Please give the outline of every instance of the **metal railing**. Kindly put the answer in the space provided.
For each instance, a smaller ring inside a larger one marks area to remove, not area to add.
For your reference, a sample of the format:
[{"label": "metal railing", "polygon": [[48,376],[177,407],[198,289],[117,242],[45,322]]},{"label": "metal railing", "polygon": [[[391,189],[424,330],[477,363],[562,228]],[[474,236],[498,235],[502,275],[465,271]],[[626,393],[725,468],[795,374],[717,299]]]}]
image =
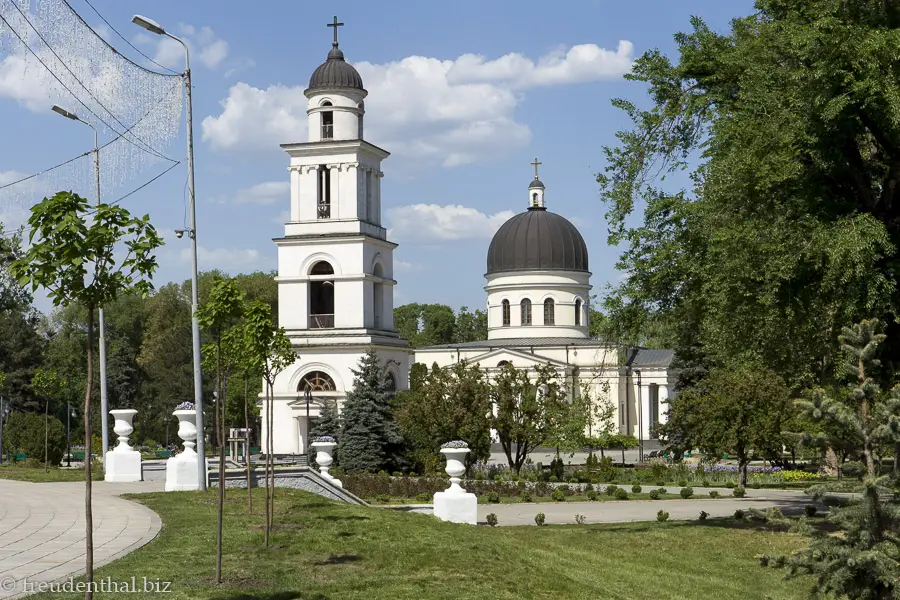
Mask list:
[{"label": "metal railing", "polygon": [[333,139],[334,128],[333,124],[323,124],[321,131],[321,139]]},{"label": "metal railing", "polygon": [[334,314],[311,314],[309,317],[309,329],[319,329],[334,328]]}]

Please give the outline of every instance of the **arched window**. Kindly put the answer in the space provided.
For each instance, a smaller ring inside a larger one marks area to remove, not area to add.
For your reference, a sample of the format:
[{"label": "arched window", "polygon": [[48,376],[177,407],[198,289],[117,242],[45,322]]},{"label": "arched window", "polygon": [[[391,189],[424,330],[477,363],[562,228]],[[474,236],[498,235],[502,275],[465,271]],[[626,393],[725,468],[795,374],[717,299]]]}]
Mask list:
[{"label": "arched window", "polygon": [[[321,139],[332,139],[334,135],[334,120],[333,112],[329,110],[321,112],[322,118],[322,132]],[[333,105],[329,100],[322,103],[322,107],[330,107]]]},{"label": "arched window", "polygon": [[538,206],[538,195],[535,191],[533,194],[532,192],[532,206]]},{"label": "arched window", "polygon": [[305,392],[307,389],[311,391],[337,391],[333,379],[327,373],[320,371],[313,371],[303,376],[298,386],[298,392]]},{"label": "arched window", "polygon": [[317,168],[317,215],[318,219],[329,219],[331,211],[331,172],[327,165],[323,164]]},{"label": "arched window", "polygon": [[505,360],[501,360],[503,361],[498,362],[497,367],[500,368],[506,367],[507,365],[511,365],[510,361]]},{"label": "arched window", "polygon": [[521,325],[532,325],[532,304],[530,300],[526,298],[522,300],[520,304],[521,314]]},{"label": "arched window", "polygon": [[544,302],[544,325],[555,325],[555,304],[553,298],[547,298]]},{"label": "arched window", "polygon": [[510,326],[511,322],[511,311],[510,304],[509,300],[505,299],[501,302],[502,306],[502,326]]},{"label": "arched window", "polygon": [[575,325],[579,327],[582,323],[582,303],[581,299],[576,299],[575,304]]},{"label": "arched window", "polygon": [[390,397],[392,397],[396,394],[397,386],[395,377],[392,372],[387,372],[385,376],[384,389],[385,393]]},{"label": "arched window", "polygon": [[309,271],[310,276],[317,278],[309,282],[309,329],[315,329],[334,328],[334,279],[319,279],[324,276],[334,275],[333,267],[326,261],[318,261]]}]

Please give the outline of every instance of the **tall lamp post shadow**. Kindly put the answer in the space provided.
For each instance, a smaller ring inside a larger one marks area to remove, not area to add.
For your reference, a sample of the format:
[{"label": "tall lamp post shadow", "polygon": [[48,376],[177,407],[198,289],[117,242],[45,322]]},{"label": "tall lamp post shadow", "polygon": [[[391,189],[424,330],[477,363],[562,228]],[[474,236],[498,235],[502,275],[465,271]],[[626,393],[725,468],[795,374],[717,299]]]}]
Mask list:
[{"label": "tall lamp post shadow", "polygon": [[70,426],[70,417],[75,417],[76,415],[74,410],[71,406],[71,402],[67,402],[67,425],[66,423],[67,431],[67,467],[71,467],[71,442],[70,435],[71,431]]},{"label": "tall lamp post shadow", "polygon": [[190,228],[188,229],[191,242],[192,266],[192,329],[195,407],[196,413],[196,426],[198,433],[196,443],[196,451],[200,458],[198,462],[198,477],[200,490],[207,490],[206,472],[201,363],[200,334],[197,312],[199,306],[198,291],[198,272],[194,172],[194,153],[193,144],[191,75],[189,49],[185,41],[166,31],[161,25],[150,19],[136,14],[132,19],[133,23],[152,33],[169,37],[181,44],[185,52],[185,65],[184,78],[186,94],[186,125],[188,160],[188,179],[190,214]]},{"label": "tall lamp post shadow", "polygon": [[[99,338],[100,383],[101,415],[101,461],[105,467],[105,459],[109,446],[109,442],[107,378],[105,330],[104,310],[102,306],[98,308]],[[97,129],[93,124],[81,118],[76,114],[54,104],[50,110],[64,117],[84,124],[90,127],[94,133],[94,149],[93,149],[95,169],[96,200],[98,207],[101,203],[100,180],[100,152]]]}]

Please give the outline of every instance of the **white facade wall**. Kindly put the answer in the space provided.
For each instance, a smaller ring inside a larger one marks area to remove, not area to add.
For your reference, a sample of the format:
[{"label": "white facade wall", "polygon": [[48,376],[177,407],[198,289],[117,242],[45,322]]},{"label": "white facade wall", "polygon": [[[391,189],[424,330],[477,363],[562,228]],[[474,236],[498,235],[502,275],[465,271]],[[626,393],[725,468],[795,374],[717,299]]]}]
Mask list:
[{"label": "white facade wall", "polygon": [[[590,274],[585,272],[551,271],[531,271],[526,273],[503,273],[487,275],[488,283],[485,288],[488,295],[488,338],[492,340],[533,337],[589,338]],[[532,325],[522,325],[521,301],[526,298],[530,299],[532,306]],[[544,301],[549,298],[554,301],[554,325],[544,323]],[[510,323],[507,327],[503,323],[503,300],[510,302]],[[580,325],[576,325],[576,300],[581,300],[580,313]]]}]

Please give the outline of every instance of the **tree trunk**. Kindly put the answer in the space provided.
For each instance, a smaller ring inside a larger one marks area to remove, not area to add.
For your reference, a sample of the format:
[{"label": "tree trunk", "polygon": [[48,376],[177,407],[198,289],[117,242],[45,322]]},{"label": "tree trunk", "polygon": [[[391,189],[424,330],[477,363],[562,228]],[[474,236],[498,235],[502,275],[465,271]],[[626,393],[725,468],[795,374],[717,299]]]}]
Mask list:
[{"label": "tree trunk", "polygon": [[894,454],[893,473],[895,478],[900,478],[900,441],[894,445]]},{"label": "tree trunk", "polygon": [[273,438],[274,428],[274,415],[272,414],[274,410],[274,381],[269,381],[270,408],[268,421],[269,425],[268,435],[270,448],[272,457],[271,462],[272,467],[271,486],[270,501],[271,507],[269,512],[270,528],[274,525],[275,499],[276,486],[275,486],[274,463],[274,442]]},{"label": "tree trunk", "polygon": [[252,501],[251,478],[250,449],[249,419],[248,392],[249,379],[245,371],[244,378],[244,406],[245,428],[246,444],[245,449],[246,453],[245,457],[246,463],[247,484],[248,496],[248,514],[252,514]]},{"label": "tree trunk", "polygon": [[748,464],[745,459],[740,459],[739,468],[739,487],[746,488],[747,484],[747,468]]},{"label": "tree trunk", "polygon": [[84,425],[85,447],[84,469],[85,473],[85,524],[86,528],[85,549],[85,563],[86,583],[85,600],[92,600],[94,575],[93,570],[93,526],[91,497],[92,493],[91,466],[92,433],[91,426],[91,401],[93,374],[93,345],[94,309],[93,305],[87,305],[87,379],[84,400]]},{"label": "tree trunk", "polygon": [[269,423],[271,419],[271,409],[269,405],[270,390],[268,380],[266,380],[265,397],[266,417],[264,426],[266,433],[265,456],[266,454],[265,471],[265,501],[266,505],[265,514],[265,546],[268,547],[270,543],[270,485],[269,485],[271,470],[271,436],[269,432]]},{"label": "tree trunk", "polygon": [[221,363],[221,340],[220,335],[217,340],[216,355],[216,382],[217,394],[216,413],[217,435],[219,442],[218,496],[217,519],[216,564],[216,583],[222,584],[222,551],[223,523],[225,472],[225,448],[223,443],[224,413],[223,409],[225,401],[222,382]]},{"label": "tree trunk", "polygon": [[48,418],[49,398],[46,398],[45,401],[45,459],[45,472],[49,472],[48,455]]}]

